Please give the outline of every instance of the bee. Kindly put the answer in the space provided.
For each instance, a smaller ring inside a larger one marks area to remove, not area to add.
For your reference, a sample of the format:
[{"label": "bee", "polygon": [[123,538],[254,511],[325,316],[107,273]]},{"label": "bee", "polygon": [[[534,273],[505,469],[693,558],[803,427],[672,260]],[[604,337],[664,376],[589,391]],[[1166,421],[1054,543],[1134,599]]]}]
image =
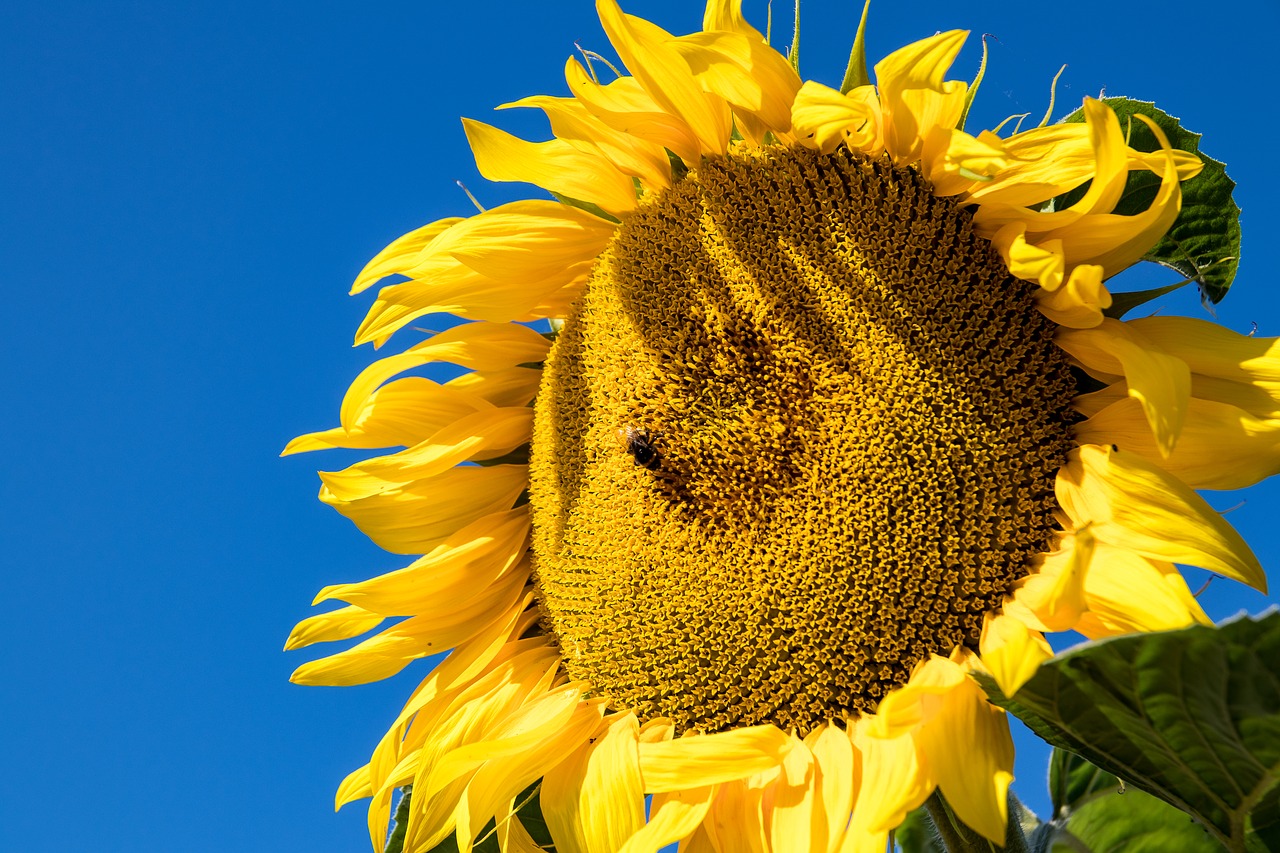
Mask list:
[{"label": "bee", "polygon": [[632,426],[628,426],[619,430],[618,434],[624,443],[626,451],[633,457],[635,464],[651,471],[656,470],[661,462],[661,456],[653,444],[653,436],[648,430]]}]

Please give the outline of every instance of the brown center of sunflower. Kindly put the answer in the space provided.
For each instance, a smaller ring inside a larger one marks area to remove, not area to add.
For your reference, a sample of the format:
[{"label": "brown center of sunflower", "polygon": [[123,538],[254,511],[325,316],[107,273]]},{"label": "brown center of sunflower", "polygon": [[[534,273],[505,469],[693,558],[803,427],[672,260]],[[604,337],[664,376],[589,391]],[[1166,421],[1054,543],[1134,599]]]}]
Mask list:
[{"label": "brown center of sunflower", "polygon": [[932,193],[917,172],[843,152],[829,155],[779,148],[713,159],[628,218],[595,268],[546,365],[537,411],[531,470],[535,571],[545,628],[557,638],[569,676],[589,682],[615,706],[706,732],[766,722],[804,733],[824,720],[871,709],[927,655],[976,644],[983,619],[1052,539],[1054,478],[1072,444],[1068,404],[1075,388],[1063,353],[1051,341],[1054,326],[1034,309],[1029,286],[1011,277],[989,243],[973,234],[967,213]]}]

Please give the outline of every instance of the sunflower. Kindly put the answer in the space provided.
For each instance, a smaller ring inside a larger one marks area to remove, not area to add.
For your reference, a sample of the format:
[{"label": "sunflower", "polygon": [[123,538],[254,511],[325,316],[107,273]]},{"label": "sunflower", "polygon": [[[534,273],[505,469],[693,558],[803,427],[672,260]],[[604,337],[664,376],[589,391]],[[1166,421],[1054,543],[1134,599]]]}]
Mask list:
[{"label": "sunflower", "polygon": [[[366,367],[342,399],[339,428],[297,437],[285,450],[405,448],[322,476],[321,497],[388,552],[421,556],[400,571],[323,589],[315,599],[347,605],[300,622],[287,647],[351,638],[405,616],[349,649],[297,668],[296,683],[348,685],[390,677],[415,660],[449,651],[413,693],[365,765],[340,784],[338,805],[367,797],[374,849],[385,839],[395,789],[412,785],[404,849],[425,852],[453,835],[465,853],[491,821],[505,851],[535,849],[517,815],[522,793],[540,781],[541,808],[559,852],[652,851],[680,839],[686,851],[871,851],[935,790],[981,836],[1004,842],[1014,752],[1004,711],[989,704],[973,673],[986,672],[1010,695],[1052,654],[1044,633],[1074,630],[1092,638],[1209,623],[1174,564],[1194,565],[1262,589],[1266,579],[1246,543],[1194,490],[1245,487],[1280,469],[1280,345],[1181,316],[1115,320],[1106,280],[1140,259],[1179,216],[1182,182],[1202,168],[1149,121],[1160,151],[1136,151],[1111,107],[1086,98],[1083,122],[974,136],[962,129],[973,87],[944,78],[968,34],[947,31],[899,49],[839,90],[807,81],[742,18],[739,0],[709,0],[702,32],[680,37],[598,0],[601,23],[630,76],[568,59],[568,97],[534,96],[508,105],[545,111],[555,139],[531,143],[474,120],[464,124],[480,172],[489,180],[533,183],[554,195],[431,223],[394,241],[359,274],[353,293],[388,278],[355,338],[378,345],[423,315],[452,314],[463,322]],[[1115,213],[1130,172],[1146,171],[1157,188],[1145,211]],[[466,371],[446,383],[403,373],[443,362]]]}]

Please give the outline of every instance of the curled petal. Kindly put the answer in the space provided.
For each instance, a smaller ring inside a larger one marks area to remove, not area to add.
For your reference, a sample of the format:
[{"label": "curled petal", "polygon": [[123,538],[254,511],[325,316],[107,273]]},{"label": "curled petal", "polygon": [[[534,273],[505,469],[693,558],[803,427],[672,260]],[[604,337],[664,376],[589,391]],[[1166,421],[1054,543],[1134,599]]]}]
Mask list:
[{"label": "curled petal", "polygon": [[1125,375],[1130,396],[1140,401],[1162,454],[1166,457],[1173,451],[1184,422],[1190,397],[1191,372],[1186,362],[1164,351],[1135,328],[1121,321],[1104,319],[1098,326],[1086,329],[1061,329],[1055,337],[1056,342],[1088,369]]},{"label": "curled petal", "polygon": [[883,149],[882,128],[882,116],[878,94],[873,86],[857,87],[846,94],[812,81],[805,81],[797,92],[792,109],[792,129],[799,140],[825,153],[831,153],[841,144],[847,144],[852,148],[871,154]]},{"label": "curled petal", "polygon": [[1030,609],[1044,629],[1055,631],[1065,631],[1073,628],[1083,612],[1087,609],[1084,593],[1086,579],[1093,557],[1096,541],[1088,524],[1079,528],[1074,535],[1062,536],[1062,549],[1044,557],[1038,570],[1019,582],[1014,594],[1015,599]]},{"label": "curled petal", "polygon": [[1068,463],[1059,473],[1056,486],[1058,502],[1078,528],[1090,523],[1090,532],[1101,542],[1129,550],[1152,559],[1198,566],[1266,591],[1266,577],[1256,557],[1237,531],[1188,486],[1134,453],[1087,444],[1071,452]]},{"label": "curled petal", "polygon": [[1053,656],[1052,650],[1042,634],[1028,627],[1021,621],[1011,616],[989,614],[985,622],[980,642],[982,663],[991,673],[1006,696],[1012,697],[1038,670],[1039,665]]},{"label": "curled petal", "polygon": [[[1013,779],[1014,749],[1005,713],[989,704],[981,688],[969,678],[943,697],[943,706],[916,736],[920,748],[925,755],[931,774],[951,807],[961,821],[997,845],[1006,839],[1008,789]],[[957,744],[964,744],[964,749],[957,749]]]},{"label": "curled petal", "polygon": [[1083,443],[1096,444],[1109,443],[1142,456],[1175,476],[1194,489],[1237,489],[1246,488],[1280,472],[1280,419],[1257,417],[1230,404],[1192,397],[1186,420],[1176,447],[1167,457],[1160,452],[1138,402],[1131,398],[1118,400],[1096,412],[1085,422],[1076,426],[1077,437]]},{"label": "curled petal", "polygon": [[1113,300],[1103,281],[1103,267],[1091,264],[1080,264],[1073,269],[1068,280],[1064,286],[1055,291],[1041,290],[1036,292],[1035,297],[1039,311],[1061,326],[1077,329],[1094,328],[1104,322],[1104,311],[1111,306]]}]

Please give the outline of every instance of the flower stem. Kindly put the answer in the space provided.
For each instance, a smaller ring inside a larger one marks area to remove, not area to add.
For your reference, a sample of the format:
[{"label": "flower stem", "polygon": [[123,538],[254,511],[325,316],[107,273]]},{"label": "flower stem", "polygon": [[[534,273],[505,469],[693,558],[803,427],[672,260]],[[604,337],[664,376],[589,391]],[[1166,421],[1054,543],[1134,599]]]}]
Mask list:
[{"label": "flower stem", "polygon": [[924,804],[938,837],[947,853],[1000,853],[1028,853],[1027,843],[1018,816],[1022,808],[1013,793],[1009,793],[1008,811],[1009,819],[1007,825],[1005,843],[1003,847],[987,839],[964,824],[956,817],[939,790],[935,789]]}]

